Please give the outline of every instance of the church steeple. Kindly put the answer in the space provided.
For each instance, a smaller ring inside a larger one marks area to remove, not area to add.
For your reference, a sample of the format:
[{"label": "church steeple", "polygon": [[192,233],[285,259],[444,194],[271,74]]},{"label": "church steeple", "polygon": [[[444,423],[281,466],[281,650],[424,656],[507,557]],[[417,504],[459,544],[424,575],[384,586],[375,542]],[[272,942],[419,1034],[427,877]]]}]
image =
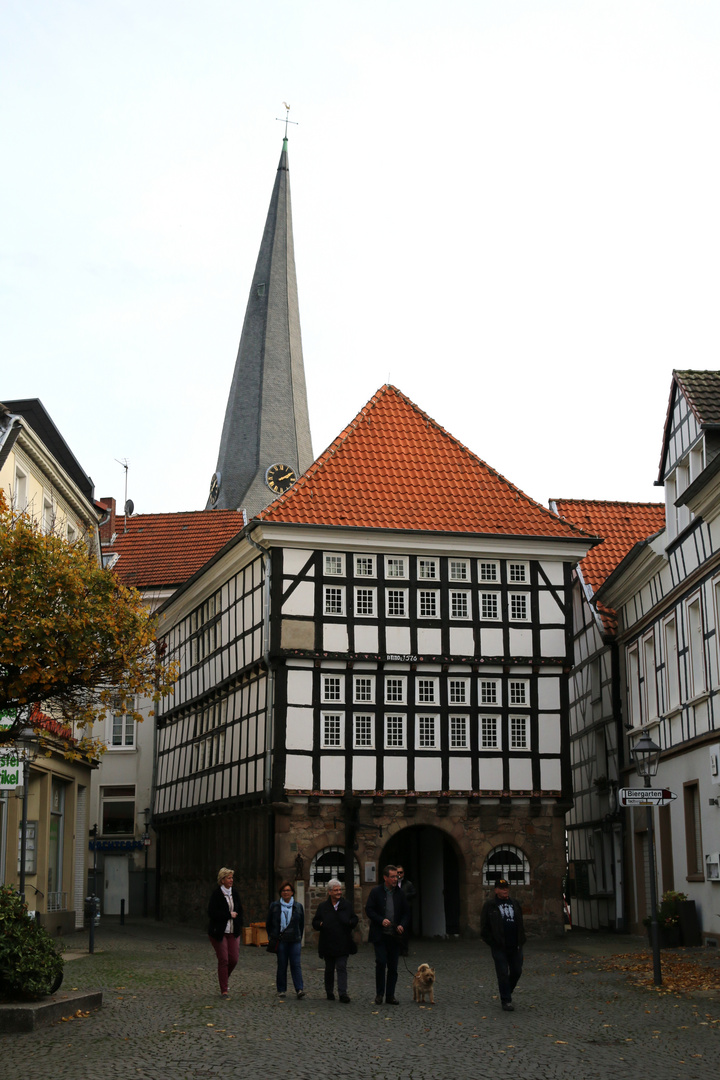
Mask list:
[{"label": "church steeple", "polygon": [[[313,461],[302,351],[293,240],[287,144],[285,137],[251,288],[222,431],[216,473],[213,477],[207,509],[246,509],[250,518],[269,504],[288,484],[292,474],[299,476]],[[287,467],[266,475],[275,464]]]}]

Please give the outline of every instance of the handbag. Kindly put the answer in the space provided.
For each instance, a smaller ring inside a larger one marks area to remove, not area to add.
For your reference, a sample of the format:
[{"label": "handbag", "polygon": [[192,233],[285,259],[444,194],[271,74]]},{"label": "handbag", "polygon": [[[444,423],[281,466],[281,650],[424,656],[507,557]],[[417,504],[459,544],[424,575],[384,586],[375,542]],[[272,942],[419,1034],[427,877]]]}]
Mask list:
[{"label": "handbag", "polygon": [[279,940],[276,938],[269,938],[266,947],[267,951],[274,954],[278,953],[279,949]]}]

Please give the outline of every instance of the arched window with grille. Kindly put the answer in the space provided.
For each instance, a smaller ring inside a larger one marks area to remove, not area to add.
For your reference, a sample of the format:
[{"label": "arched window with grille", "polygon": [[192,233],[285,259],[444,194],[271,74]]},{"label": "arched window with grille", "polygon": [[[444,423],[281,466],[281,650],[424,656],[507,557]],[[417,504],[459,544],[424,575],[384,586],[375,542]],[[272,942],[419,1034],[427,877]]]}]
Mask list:
[{"label": "arched window with grille", "polygon": [[[327,847],[316,853],[311,863],[310,870],[310,887],[326,885],[331,878],[337,878],[341,883],[345,884],[345,847]],[[355,856],[354,861],[354,885],[360,885],[360,873],[358,861]]]},{"label": "arched window with grille", "polygon": [[527,858],[522,850],[510,845],[502,845],[495,848],[487,855],[483,867],[483,884],[487,886],[493,886],[497,877],[504,877],[511,885],[525,885],[530,883],[530,870]]}]

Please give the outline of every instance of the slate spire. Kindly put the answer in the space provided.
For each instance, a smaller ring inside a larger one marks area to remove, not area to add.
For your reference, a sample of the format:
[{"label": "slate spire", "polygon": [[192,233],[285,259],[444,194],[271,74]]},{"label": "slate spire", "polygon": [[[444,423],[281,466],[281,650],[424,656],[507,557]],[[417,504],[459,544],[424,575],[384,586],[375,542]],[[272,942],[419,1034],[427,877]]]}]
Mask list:
[{"label": "slate spire", "polygon": [[[250,519],[278,496],[266,483],[266,471],[275,464],[288,466],[298,477],[313,461],[302,350],[293,240],[287,141],[285,137],[251,288],[222,431],[216,470],[206,508],[245,509]],[[289,470],[275,470],[275,478],[286,476]]]}]

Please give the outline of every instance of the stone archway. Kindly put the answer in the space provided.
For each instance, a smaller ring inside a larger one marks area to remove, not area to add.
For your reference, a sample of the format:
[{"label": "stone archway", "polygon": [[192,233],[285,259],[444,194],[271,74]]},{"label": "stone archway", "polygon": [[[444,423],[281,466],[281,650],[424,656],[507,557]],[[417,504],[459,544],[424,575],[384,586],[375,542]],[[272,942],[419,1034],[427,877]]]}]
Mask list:
[{"label": "stone archway", "polygon": [[378,867],[379,880],[383,866],[389,863],[401,864],[418,892],[412,904],[412,933],[418,937],[442,937],[461,934],[461,910],[465,885],[464,858],[451,838],[444,830],[433,825],[417,824],[400,829],[391,836],[383,847]]}]

